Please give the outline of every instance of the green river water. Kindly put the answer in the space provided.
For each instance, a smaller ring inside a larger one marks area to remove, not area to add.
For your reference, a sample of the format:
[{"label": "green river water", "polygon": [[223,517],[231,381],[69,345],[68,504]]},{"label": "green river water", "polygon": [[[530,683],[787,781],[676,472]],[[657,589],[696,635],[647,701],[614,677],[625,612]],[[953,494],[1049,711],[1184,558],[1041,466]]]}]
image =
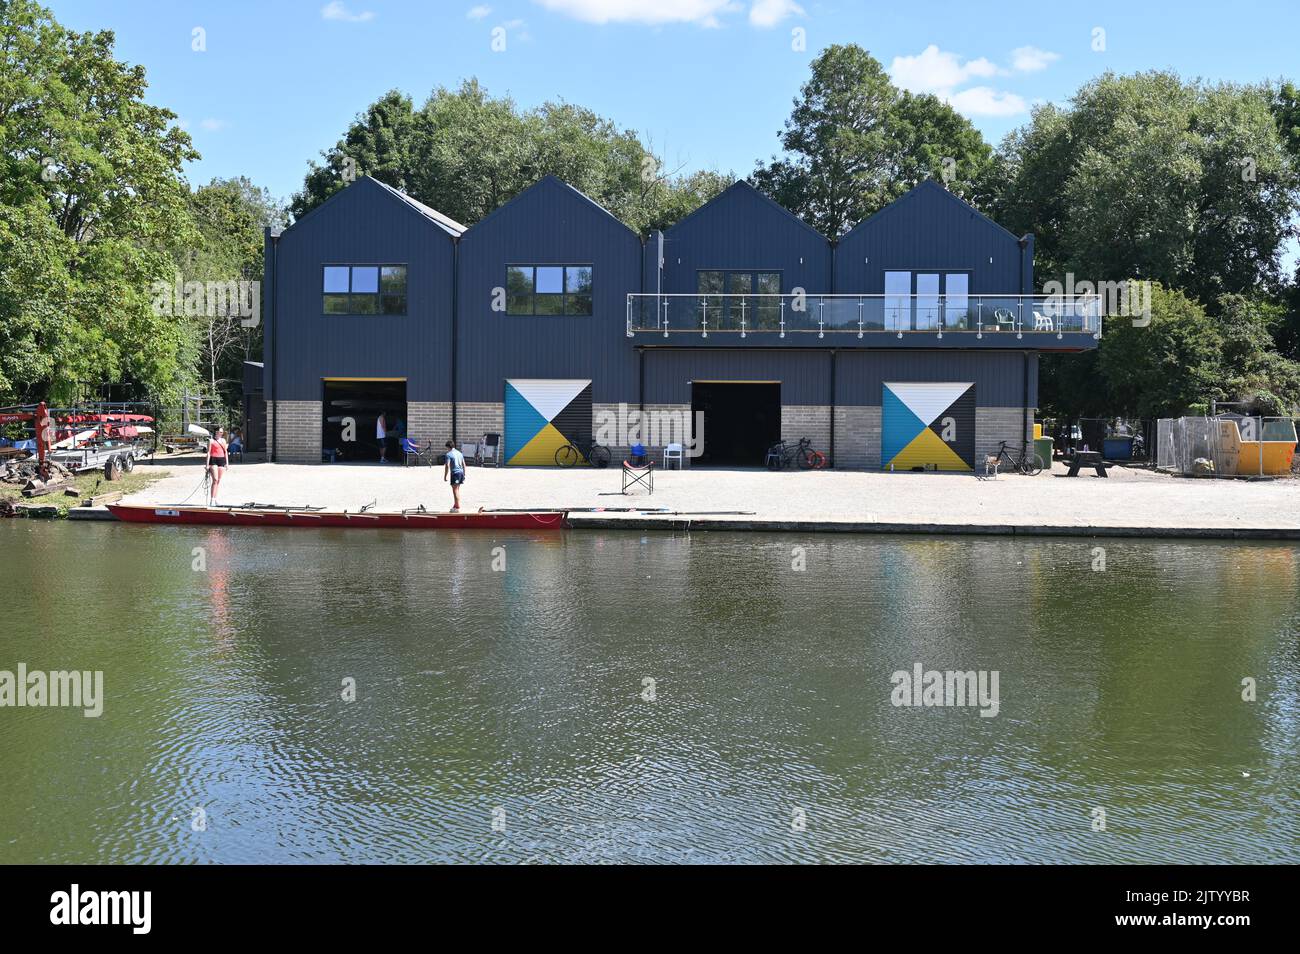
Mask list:
[{"label": "green river water", "polygon": [[[772,861],[981,862],[1300,862],[1300,548],[1283,544],[570,531],[548,534],[169,528],[11,520],[0,523],[0,669],[103,671],[103,714],[93,719],[74,708],[0,707],[0,862],[759,862]],[[897,706],[892,673],[929,669],[998,672],[998,707]],[[1243,700],[1243,679],[1255,680],[1255,700]]]}]

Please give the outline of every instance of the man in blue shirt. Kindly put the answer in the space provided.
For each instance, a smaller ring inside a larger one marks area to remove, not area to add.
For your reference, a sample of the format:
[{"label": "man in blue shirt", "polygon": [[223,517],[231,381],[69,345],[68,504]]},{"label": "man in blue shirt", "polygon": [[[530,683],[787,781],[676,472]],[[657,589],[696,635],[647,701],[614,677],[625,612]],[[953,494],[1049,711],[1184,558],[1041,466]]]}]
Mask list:
[{"label": "man in blue shirt", "polygon": [[452,441],[447,441],[445,445],[446,451],[444,473],[444,482],[450,480],[454,501],[454,505],[450,512],[459,512],[461,507],[460,494],[460,487],[465,481],[465,460],[463,454],[453,446]]}]

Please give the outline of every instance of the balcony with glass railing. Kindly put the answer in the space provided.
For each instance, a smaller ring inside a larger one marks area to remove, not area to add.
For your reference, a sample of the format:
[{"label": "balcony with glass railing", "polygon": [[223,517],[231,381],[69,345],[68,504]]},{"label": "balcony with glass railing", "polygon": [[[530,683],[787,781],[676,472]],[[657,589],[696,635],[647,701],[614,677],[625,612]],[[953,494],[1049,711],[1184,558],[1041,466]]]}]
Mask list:
[{"label": "balcony with glass railing", "polygon": [[685,344],[691,339],[737,342],[813,344],[818,341],[838,346],[877,345],[899,341],[915,346],[944,340],[1006,342],[1007,337],[1021,341],[1067,340],[1073,347],[1092,347],[1100,336],[1102,311],[1100,296],[986,295],[803,295],[698,293],[694,294],[628,294],[627,299],[627,336],[640,339],[655,336]]}]

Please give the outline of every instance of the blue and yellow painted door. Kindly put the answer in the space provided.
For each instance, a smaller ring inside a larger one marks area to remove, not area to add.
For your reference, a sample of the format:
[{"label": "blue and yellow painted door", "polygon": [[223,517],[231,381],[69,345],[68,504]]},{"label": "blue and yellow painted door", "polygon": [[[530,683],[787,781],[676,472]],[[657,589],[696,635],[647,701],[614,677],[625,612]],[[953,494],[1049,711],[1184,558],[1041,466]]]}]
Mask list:
[{"label": "blue and yellow painted door", "polygon": [[970,471],[974,469],[975,445],[975,389],[973,383],[887,382],[883,384],[881,461],[883,469],[905,470],[927,467],[945,471]]},{"label": "blue and yellow painted door", "polygon": [[504,414],[505,418],[504,459],[507,464],[530,465],[554,465],[556,452],[571,441],[583,448],[590,442],[592,430],[592,383],[590,379],[508,379],[505,384]]}]

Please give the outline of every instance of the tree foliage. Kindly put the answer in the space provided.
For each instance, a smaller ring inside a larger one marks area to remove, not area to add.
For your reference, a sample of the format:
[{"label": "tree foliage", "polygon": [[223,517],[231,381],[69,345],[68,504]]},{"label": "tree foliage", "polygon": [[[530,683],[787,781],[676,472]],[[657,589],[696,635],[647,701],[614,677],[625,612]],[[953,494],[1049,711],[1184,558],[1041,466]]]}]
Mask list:
[{"label": "tree foliage", "polygon": [[1297,209],[1297,171],[1279,131],[1268,89],[1261,86],[1207,85],[1184,81],[1168,71],[1124,76],[1108,73],[1082,87],[1066,109],[1050,105],[1037,108],[1029,125],[1009,135],[1000,149],[992,186],[994,218],[1015,232],[1032,231],[1036,237],[1036,274],[1055,277],[1067,272],[1095,281],[1135,276],[1180,288],[1206,304],[1223,295],[1281,286],[1281,254]]},{"label": "tree foliage", "polygon": [[730,184],[731,177],[705,171],[684,177],[669,169],[639,137],[586,108],[565,102],[547,103],[534,110],[522,110],[509,98],[494,98],[473,78],[454,89],[438,88],[418,110],[409,96],[393,90],[369,106],[308,172],[303,191],[294,196],[290,210],[298,219],[357,176],[368,175],[399,189],[464,224],[471,225],[547,174],[556,175],[591,197],[638,232],[665,227]]},{"label": "tree foliage", "polygon": [[171,274],[171,250],[191,238],[186,186],[179,172],[184,161],[197,157],[187,134],[172,124],[175,114],[145,102],[145,71],[114,60],[112,32],[76,33],[57,25],[48,11],[27,0],[11,0],[0,7],[0,392],[17,399],[70,400],[107,382],[130,379],[156,391],[173,384],[185,332],[180,322],[152,314],[148,290],[152,281]]},{"label": "tree foliage", "polygon": [[892,83],[879,62],[861,47],[851,44],[830,46],[813,61],[811,78],[803,85],[779,139],[785,155],[759,164],[751,178],[753,184],[833,240],[926,178],[942,179],[951,190],[973,202],[981,199],[980,184],[991,166],[991,149],[971,123],[936,97],[900,91]]},{"label": "tree foliage", "polygon": [[[189,196],[189,209],[198,240],[190,247],[176,250],[175,257],[178,278],[202,283],[261,282],[263,277],[264,228],[285,225],[287,220],[284,208],[264,189],[256,187],[249,179],[243,178],[215,179]],[[258,323],[245,323],[245,317],[229,307],[223,311],[208,306],[202,314],[193,316],[193,335],[184,365],[195,368],[208,392],[224,395],[228,406],[237,406],[242,378],[242,362],[261,354],[262,332]]]}]

